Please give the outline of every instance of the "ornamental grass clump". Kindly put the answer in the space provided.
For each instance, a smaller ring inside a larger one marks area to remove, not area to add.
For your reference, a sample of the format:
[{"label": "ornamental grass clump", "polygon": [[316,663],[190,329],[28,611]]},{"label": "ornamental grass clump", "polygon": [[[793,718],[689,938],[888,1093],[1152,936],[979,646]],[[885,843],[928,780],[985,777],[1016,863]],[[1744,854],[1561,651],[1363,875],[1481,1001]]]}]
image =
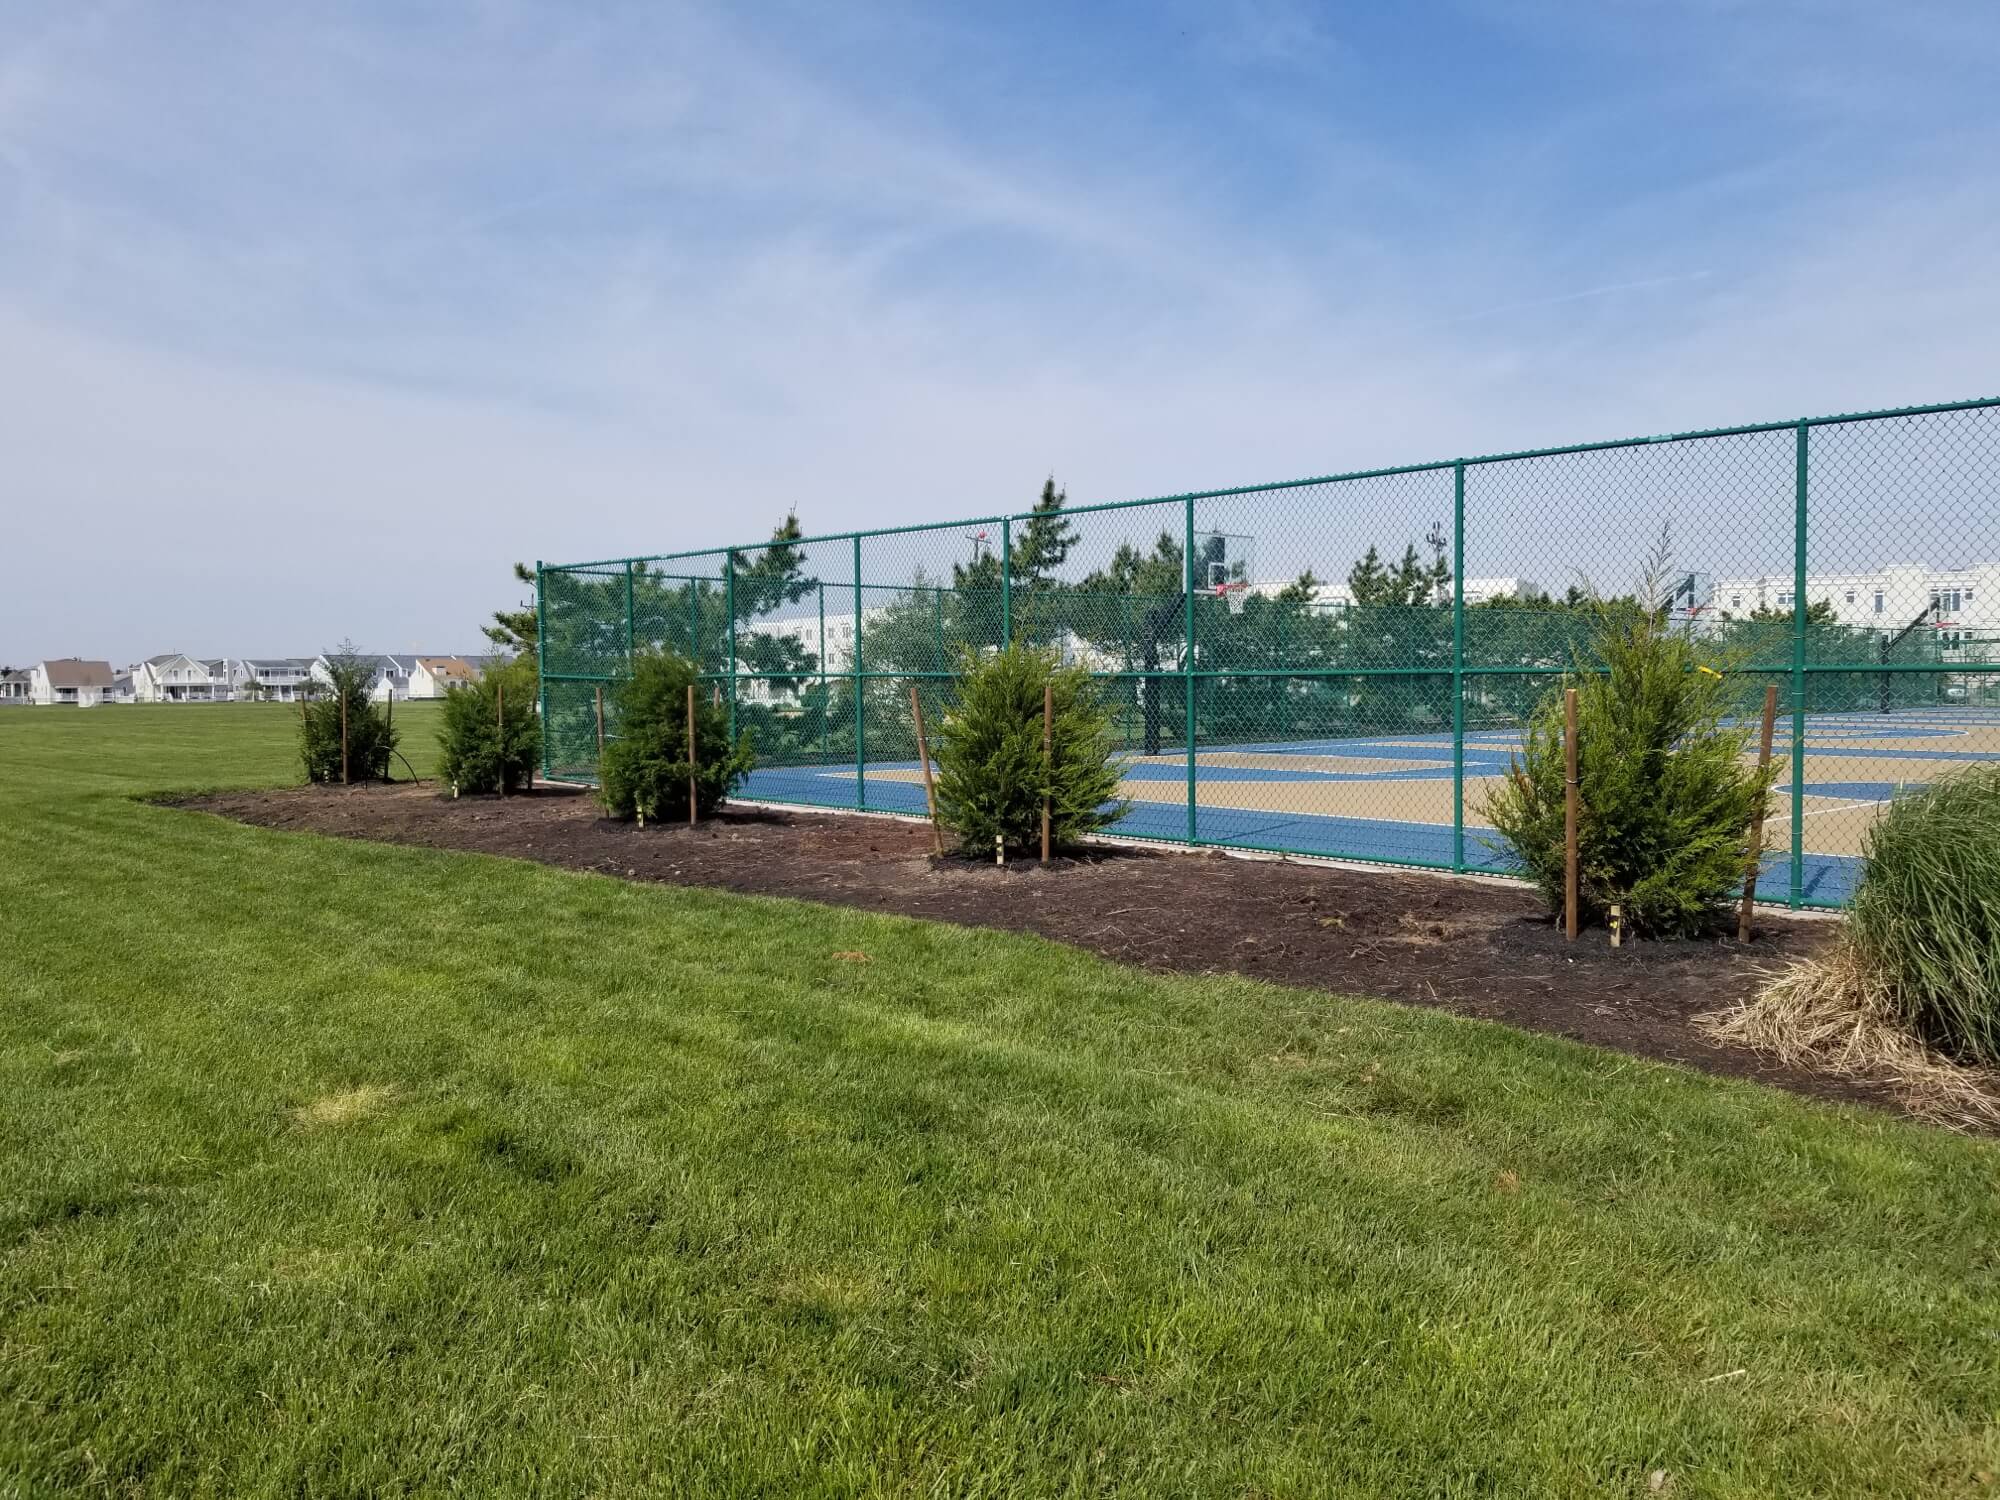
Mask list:
[{"label": "ornamental grass clump", "polygon": [[1591,645],[1598,669],[1571,673],[1532,710],[1520,753],[1483,809],[1495,828],[1506,837],[1553,911],[1562,911],[1565,881],[1565,688],[1578,691],[1580,921],[1601,923],[1615,904],[1632,930],[1646,936],[1695,936],[1721,926],[1747,869],[1751,826],[1769,796],[1776,769],[1759,770],[1745,759],[1755,731],[1726,672],[1696,634],[1676,629],[1664,611],[1623,600],[1601,605]]},{"label": "ornamental grass clump", "polygon": [[[1054,652],[1018,644],[991,654],[963,657],[957,703],[936,732],[937,798],[940,819],[968,855],[991,856],[997,837],[1010,852],[1039,847],[1044,796],[1050,800],[1052,842],[1065,845],[1118,821],[1129,805],[1118,796],[1120,777],[1110,716],[1085,669],[1060,664]],[[1045,687],[1054,695],[1051,748],[1044,752]]]},{"label": "ornamental grass clump", "polygon": [[2000,1065],[2000,767],[1976,766],[1947,775],[1926,789],[1896,798],[1869,835],[1847,935],[1860,961],[1879,980],[1894,1011],[1911,1031],[1950,1056],[1975,1064]]},{"label": "ornamental grass clump", "polygon": [[1911,1113],[1937,1124],[1990,1133],[2000,1129],[2000,767],[1979,766],[1952,773],[1926,789],[1897,797],[1868,835],[1857,893],[1848,919],[1826,954],[1790,965],[1748,1002],[1704,1019],[1704,1029],[1720,1040],[1746,1045],[1790,1063],[1885,1084]]},{"label": "ornamental grass clump", "polygon": [[[600,801],[610,814],[652,822],[687,819],[690,766],[688,739],[688,688],[696,683],[696,669],[687,659],[663,650],[647,650],[636,656],[631,677],[619,686],[609,705],[613,727],[600,763]],[[697,686],[695,694],[694,777],[697,816],[708,817],[754,768],[754,752],[747,732],[731,744],[727,712]]]}]

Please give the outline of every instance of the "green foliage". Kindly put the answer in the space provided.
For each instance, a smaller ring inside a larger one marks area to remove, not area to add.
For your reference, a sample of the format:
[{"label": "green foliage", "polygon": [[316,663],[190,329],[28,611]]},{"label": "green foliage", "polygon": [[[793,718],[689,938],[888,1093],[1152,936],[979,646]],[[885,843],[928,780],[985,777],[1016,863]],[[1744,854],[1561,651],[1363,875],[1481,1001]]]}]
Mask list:
[{"label": "green foliage", "polygon": [[1885,980],[1906,1023],[1940,1048],[1970,1061],[2000,1064],[2000,768],[1982,766],[1952,773],[1922,792],[1898,798],[1871,832],[1851,917],[1850,932],[1866,961]]},{"label": "green foliage", "polygon": [[1015,586],[1031,593],[1053,586],[1052,574],[1065,560],[1078,539],[1074,525],[1062,514],[1067,498],[1066,489],[1058,489],[1052,474],[1047,479],[1030,513],[1014,532],[1012,543],[1012,570]]},{"label": "green foliage", "polygon": [[537,711],[537,682],[532,659],[520,658],[503,666],[497,666],[475,683],[456,685],[447,692],[439,735],[439,778],[464,794],[511,793],[532,783],[542,744],[541,720]]},{"label": "green foliage", "polygon": [[[494,645],[508,652],[533,657],[536,651],[539,633],[539,618],[537,604],[532,598],[525,607],[515,610],[494,611],[492,623],[482,627],[483,632]],[[533,588],[537,582],[537,574],[524,563],[516,562],[513,566],[513,575],[518,582]]]},{"label": "green foliage", "polygon": [[1452,574],[1444,555],[1444,541],[1434,534],[1430,540],[1433,556],[1429,564],[1422,563],[1414,543],[1408,545],[1400,563],[1385,567],[1375,546],[1371,545],[1361,560],[1350,570],[1348,584],[1356,608],[1383,606],[1410,607],[1449,602]]},{"label": "green foliage", "polygon": [[359,656],[350,643],[345,643],[327,658],[330,683],[321,686],[302,707],[299,729],[299,752],[308,781],[335,785],[343,781],[343,724],[346,744],[345,763],[347,780],[389,779],[391,758],[400,735],[383,705],[370,700],[376,677],[375,659]]},{"label": "green foliage", "polygon": [[[940,816],[969,855],[990,855],[997,834],[1012,851],[1039,846],[1043,798],[1050,797],[1053,840],[1060,845],[1104,827],[1123,816],[1111,721],[1087,670],[1061,666],[1053,652],[1018,644],[983,657],[964,657],[957,708],[947,715],[936,733],[937,793]],[[1053,690],[1053,723],[1050,754],[1043,750],[1045,685]]]},{"label": "green foliage", "polygon": [[1694,935],[1718,925],[1747,868],[1749,827],[1768,796],[1776,767],[1760,773],[1742,759],[1753,732],[1748,722],[1729,722],[1738,707],[1735,687],[1715,670],[1700,641],[1672,628],[1656,611],[1612,605],[1602,607],[1591,646],[1605,670],[1572,674],[1544,696],[1525,728],[1523,752],[1486,803],[1484,813],[1510,842],[1553,910],[1561,910],[1565,880],[1564,687],[1579,692],[1580,894],[1583,921],[1598,921],[1617,903],[1634,929],[1648,935]]},{"label": "green foliage", "polygon": [[600,767],[600,800],[612,815],[662,821],[686,818],[689,765],[687,735],[687,692],[695,685],[695,775],[697,813],[707,817],[737,786],[755,765],[749,735],[730,745],[726,710],[714,705],[704,686],[697,683],[694,665],[684,657],[654,649],[639,653],[630,678],[621,684],[608,707],[615,718],[615,737],[609,737]]}]

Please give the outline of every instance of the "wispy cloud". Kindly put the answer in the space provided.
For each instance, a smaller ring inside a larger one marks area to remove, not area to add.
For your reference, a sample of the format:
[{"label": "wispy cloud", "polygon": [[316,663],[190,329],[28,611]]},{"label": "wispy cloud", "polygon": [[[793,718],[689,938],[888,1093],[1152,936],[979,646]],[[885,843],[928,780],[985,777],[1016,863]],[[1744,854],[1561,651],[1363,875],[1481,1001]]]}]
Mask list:
[{"label": "wispy cloud", "polygon": [[[465,641],[515,556],[601,555],[734,540],[796,504],[815,527],[907,521],[1019,504],[1054,466],[1077,497],[1108,498],[1480,449],[1961,392],[1986,382],[2000,216],[1975,167],[1994,136],[1955,126],[1955,145],[1858,154],[1786,103],[1718,145],[1701,112],[1738,85],[1696,38],[1676,43],[1685,71],[1635,72],[1617,34],[1552,68],[1546,35],[1510,53],[1520,16],[1403,34],[1392,16],[1329,36],[1309,8],[1250,4],[1199,24],[1023,15],[1000,27],[885,9],[825,22],[700,6],[487,4],[424,12],[282,4],[228,13],[121,7],[115,25],[0,27],[0,438],[14,541],[28,556],[60,552],[82,530],[107,539],[90,594],[31,574],[0,593],[0,652],[305,649],[346,634],[444,647]],[[1570,81],[1615,53],[1625,70],[1580,93]],[[1740,17],[1681,13],[1712,42]]]}]

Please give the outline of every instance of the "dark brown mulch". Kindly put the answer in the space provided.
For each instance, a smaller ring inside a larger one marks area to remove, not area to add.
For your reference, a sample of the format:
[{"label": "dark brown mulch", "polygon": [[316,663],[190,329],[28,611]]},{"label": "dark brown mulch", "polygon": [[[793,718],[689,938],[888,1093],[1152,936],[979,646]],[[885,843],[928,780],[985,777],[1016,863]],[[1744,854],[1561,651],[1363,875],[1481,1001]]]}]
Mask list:
[{"label": "dark brown mulch", "polygon": [[1691,1021],[1755,990],[1762,974],[1824,945],[1830,923],[1761,914],[1753,942],[1630,942],[1614,951],[1601,931],[1568,944],[1529,889],[1509,883],[1205,854],[1103,847],[1084,856],[1005,867],[932,857],[927,825],[891,818],[736,808],[694,830],[678,825],[641,829],[601,818],[592,799],[571,789],[543,787],[523,797],[449,800],[427,785],[225,793],[185,799],[178,804],[267,827],[519,857],[627,878],[786,896],[876,911],[1035,933],[1148,969],[1200,973],[1228,971],[1289,984],[1431,1006],[1811,1094],[1896,1107],[1887,1091],[1774,1063],[1703,1039]]}]

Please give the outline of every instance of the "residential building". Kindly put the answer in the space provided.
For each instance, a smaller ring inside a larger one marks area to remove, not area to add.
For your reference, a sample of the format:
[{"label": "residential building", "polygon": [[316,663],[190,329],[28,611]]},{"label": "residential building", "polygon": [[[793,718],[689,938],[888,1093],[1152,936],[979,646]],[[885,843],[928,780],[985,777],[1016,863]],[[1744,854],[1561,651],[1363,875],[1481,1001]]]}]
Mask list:
[{"label": "residential building", "polygon": [[[451,653],[438,653],[399,655],[361,653],[358,658],[371,673],[369,697],[376,702],[387,700],[402,701],[411,697],[414,678],[420,661],[460,661],[477,676],[489,658],[459,656]],[[310,663],[310,676],[323,684],[331,684],[330,656],[323,654]],[[420,696],[442,696],[441,692],[431,692]],[[435,688],[435,674],[427,674]]]},{"label": "residential building", "polygon": [[114,675],[108,662],[73,659],[55,659],[38,662],[31,670],[30,699],[37,705],[95,706],[105,701],[112,687]]},{"label": "residential building", "polygon": [[[2000,564],[1982,564],[1946,569],[1901,562],[1870,571],[1807,573],[1806,606],[1824,605],[1838,623],[1894,636],[1913,625],[1936,632],[1945,659],[1987,659],[2000,632]],[[1718,578],[1713,586],[1712,608],[1720,618],[1744,618],[1760,610],[1782,614],[1794,609],[1795,580],[1791,573]]]},{"label": "residential building", "polygon": [[130,672],[114,673],[111,688],[106,692],[103,702],[115,704],[130,704],[136,702],[134,678]]},{"label": "residential building", "polygon": [[280,658],[242,658],[228,663],[232,696],[262,701],[295,702],[304,697],[313,678],[314,659],[299,657]]},{"label": "residential building", "polygon": [[135,665],[131,672],[134,701],[144,703],[184,703],[226,701],[230,695],[230,685],[226,673],[218,679],[219,663],[196,659],[181,653],[169,653],[151,657]]},{"label": "residential building", "polygon": [[416,658],[410,671],[408,696],[414,699],[435,699],[444,697],[451,687],[474,684],[482,674],[465,658],[454,656],[425,656]]},{"label": "residential building", "polygon": [[0,706],[27,705],[31,700],[33,674],[31,669],[24,668],[0,673]]}]

